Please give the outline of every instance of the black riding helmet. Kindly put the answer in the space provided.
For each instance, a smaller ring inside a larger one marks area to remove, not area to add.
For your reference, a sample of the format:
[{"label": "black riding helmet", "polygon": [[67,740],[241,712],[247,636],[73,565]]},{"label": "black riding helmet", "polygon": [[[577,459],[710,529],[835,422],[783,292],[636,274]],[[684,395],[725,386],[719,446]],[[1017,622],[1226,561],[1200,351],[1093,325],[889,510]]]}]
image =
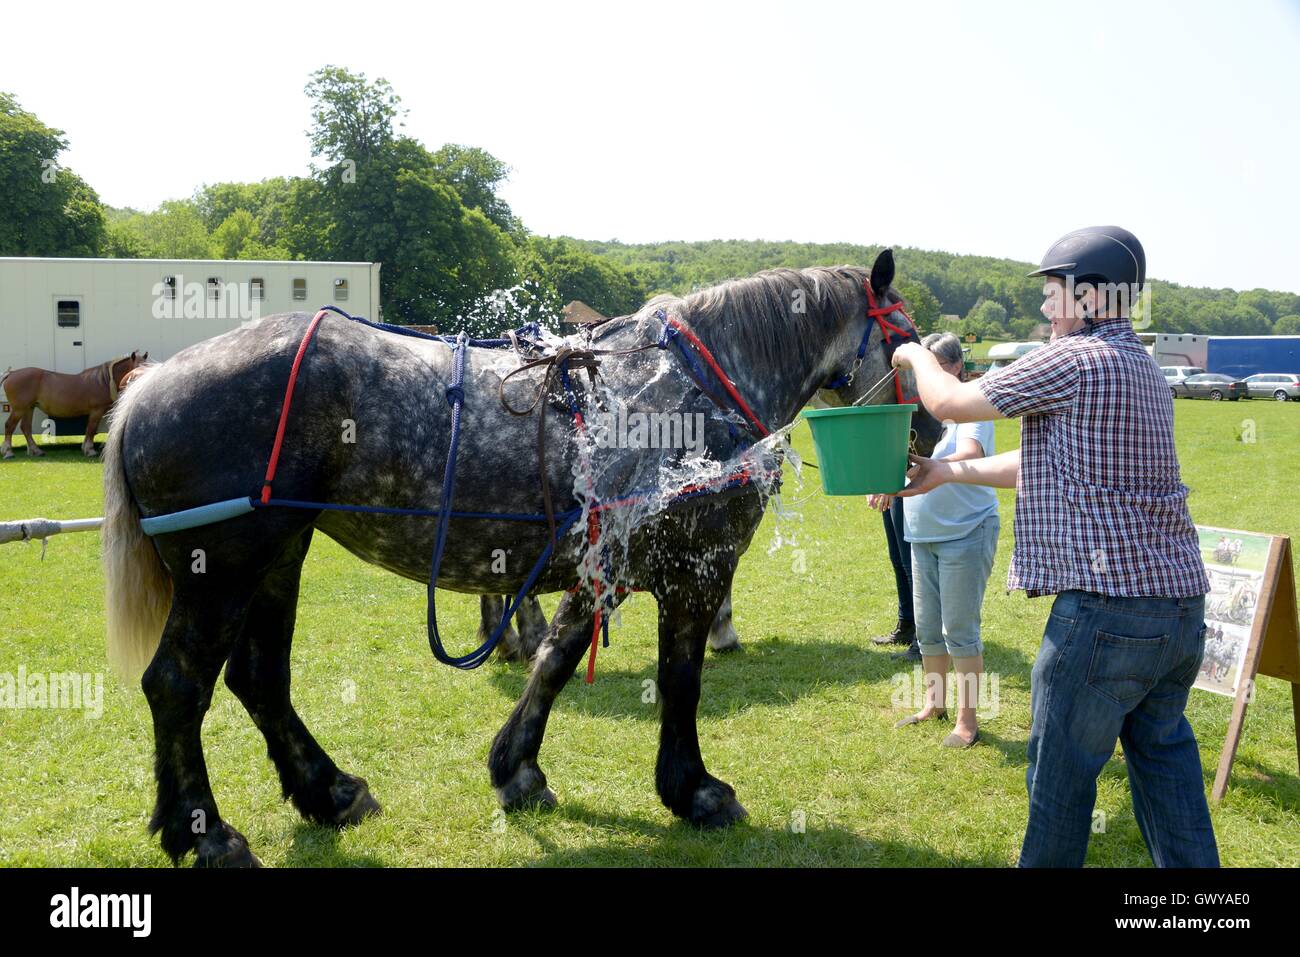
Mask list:
[{"label": "black riding helmet", "polygon": [[1030,273],[1030,277],[1044,275],[1062,277],[1073,276],[1075,282],[1109,283],[1142,286],[1145,282],[1146,261],[1143,247],[1135,236],[1127,230],[1116,226],[1096,226],[1076,230],[1057,240],[1046,253],[1039,268]]}]

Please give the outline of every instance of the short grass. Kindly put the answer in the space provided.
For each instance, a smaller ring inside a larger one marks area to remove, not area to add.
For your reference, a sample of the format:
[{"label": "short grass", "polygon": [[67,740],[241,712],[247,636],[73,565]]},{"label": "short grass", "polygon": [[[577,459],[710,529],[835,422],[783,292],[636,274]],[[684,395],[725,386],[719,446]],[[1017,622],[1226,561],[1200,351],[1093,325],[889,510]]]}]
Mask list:
[{"label": "short grass", "polygon": [[[293,661],[295,701],[310,728],[342,767],[366,777],[386,813],[344,834],[305,825],[283,801],[262,741],[236,699],[219,683],[203,734],[218,806],[267,864],[317,866],[422,865],[1013,865],[1027,816],[1024,782],[1030,671],[1051,599],[1029,600],[1001,589],[1011,551],[1011,493],[1002,493],[1004,532],[984,614],[988,670],[999,675],[998,713],[983,720],[983,744],[963,753],[940,749],[938,724],[893,731],[895,662],[866,639],[893,624],[894,601],[880,518],[857,499],[823,497],[814,479],[785,497],[798,518],[781,521],[781,535],[796,542],[769,552],[776,518],[769,514],[737,576],[736,620],[745,651],[706,662],[699,736],[709,769],[734,785],[752,817],[726,833],[699,833],[673,819],[653,793],[656,708],[643,699],[657,656],[653,601],[642,594],[629,602],[599,659],[594,687],[574,680],[557,702],[541,757],[560,808],[503,818],[496,810],[484,765],[488,746],[524,685],[524,669],[494,662],[468,674],[436,665],[426,648],[423,588],[356,560],[321,535],[307,562]],[[144,831],[152,799],[150,716],[139,689],[106,674],[103,717],[93,721],[69,710],[0,710],[0,865],[165,865],[165,857]],[[1197,522],[1300,536],[1293,453],[1300,441],[1300,406],[1259,401],[1225,404],[1179,401],[1177,440]],[[105,672],[97,534],[53,538],[42,561],[40,544],[0,546],[4,596],[0,672]],[[1300,865],[1300,793],[1289,687],[1266,677],[1250,709],[1229,795],[1212,813],[1225,865]],[[100,464],[60,447],[43,459],[0,462],[0,519],[99,515]],[[1149,865],[1134,818],[1121,755],[1101,775],[1098,802],[1107,824],[1089,845],[1091,866]],[[1201,744],[1207,791],[1225,735],[1231,701],[1196,691],[1188,712]],[[443,628],[467,649],[478,618],[475,599],[448,595]],[[1017,444],[1016,422],[998,424],[999,448]],[[1238,441],[1245,418],[1254,422],[1254,443]],[[809,438],[801,427],[795,442],[807,454]]]}]

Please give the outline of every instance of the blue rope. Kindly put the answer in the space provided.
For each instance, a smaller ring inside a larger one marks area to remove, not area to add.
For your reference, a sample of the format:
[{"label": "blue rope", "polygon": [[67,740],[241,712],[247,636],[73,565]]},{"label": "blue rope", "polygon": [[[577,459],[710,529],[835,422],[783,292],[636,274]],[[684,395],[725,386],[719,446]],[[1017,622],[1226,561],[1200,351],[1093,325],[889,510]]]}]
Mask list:
[{"label": "blue rope", "polygon": [[[322,306],[320,311],[330,311],[359,324],[375,329],[409,337],[439,342],[449,345],[455,345],[464,333],[442,335],[425,333],[403,326],[371,321],[359,316],[354,316],[333,305]],[[471,347],[498,348],[510,345],[512,341],[507,337],[484,339],[467,339],[466,344]],[[516,336],[535,336],[540,334],[540,324],[532,321],[515,330]]]}]

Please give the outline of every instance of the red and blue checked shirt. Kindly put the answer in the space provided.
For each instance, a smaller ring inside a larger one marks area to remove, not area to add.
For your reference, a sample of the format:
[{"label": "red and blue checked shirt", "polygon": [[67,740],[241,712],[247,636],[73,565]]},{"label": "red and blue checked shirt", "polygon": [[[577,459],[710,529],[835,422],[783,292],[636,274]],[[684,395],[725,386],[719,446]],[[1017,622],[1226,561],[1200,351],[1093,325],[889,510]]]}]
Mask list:
[{"label": "red and blue checked shirt", "polygon": [[1006,589],[1024,589],[1030,597],[1075,589],[1122,597],[1188,597],[1208,593],[1209,583],[1186,502],[1189,489],[1182,484],[1173,435],[1173,403],[1166,380],[1125,319],[1107,319],[1062,337],[977,380],[984,397],[1006,417],[1021,416],[1021,455],[1014,520],[1014,545]]}]

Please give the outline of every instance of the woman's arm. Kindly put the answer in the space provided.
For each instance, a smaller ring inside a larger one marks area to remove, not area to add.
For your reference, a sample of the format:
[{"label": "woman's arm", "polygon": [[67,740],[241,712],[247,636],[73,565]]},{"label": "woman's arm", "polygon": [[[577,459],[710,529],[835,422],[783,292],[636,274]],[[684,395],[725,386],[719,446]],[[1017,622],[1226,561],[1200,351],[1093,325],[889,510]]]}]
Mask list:
[{"label": "woman's arm", "polygon": [[1016,449],[992,456],[960,460],[950,459],[935,460],[909,454],[912,466],[907,473],[909,484],[897,495],[904,497],[921,494],[947,482],[982,485],[1000,488],[1015,488],[1020,464],[1020,450]]},{"label": "woman's arm", "polygon": [[935,461],[953,462],[970,460],[984,457],[985,453],[982,445],[978,440],[970,438],[964,438],[959,440],[955,451],[948,455],[940,457]]}]

